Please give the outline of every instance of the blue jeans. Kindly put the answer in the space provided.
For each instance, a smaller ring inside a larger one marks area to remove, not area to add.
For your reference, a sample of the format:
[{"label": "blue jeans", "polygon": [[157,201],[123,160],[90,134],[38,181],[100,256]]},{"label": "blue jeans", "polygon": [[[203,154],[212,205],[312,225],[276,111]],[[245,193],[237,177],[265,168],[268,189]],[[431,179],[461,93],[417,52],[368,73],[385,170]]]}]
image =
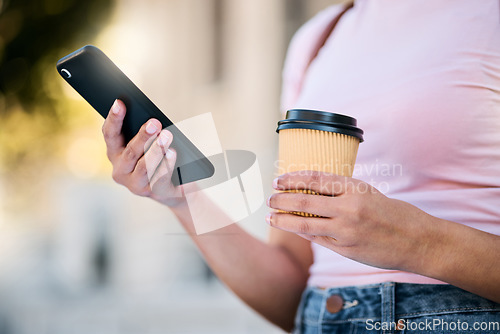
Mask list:
[{"label": "blue jeans", "polygon": [[323,289],[314,287],[309,287],[304,291],[295,321],[294,334],[324,334],[328,333],[351,334],[373,333],[393,334],[408,333],[421,334],[428,333],[436,334],[467,333],[496,334],[500,333],[500,304],[488,300],[450,285],[435,285],[400,283],[389,282],[378,284],[362,286]]}]

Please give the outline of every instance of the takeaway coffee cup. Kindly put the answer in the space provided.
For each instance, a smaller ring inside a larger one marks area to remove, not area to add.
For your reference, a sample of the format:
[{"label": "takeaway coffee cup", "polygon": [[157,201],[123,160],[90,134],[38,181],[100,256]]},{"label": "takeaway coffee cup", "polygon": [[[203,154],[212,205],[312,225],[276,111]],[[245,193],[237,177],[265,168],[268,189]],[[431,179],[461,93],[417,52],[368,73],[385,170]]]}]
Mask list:
[{"label": "takeaway coffee cup", "polygon": [[[363,140],[363,131],[357,127],[357,119],[348,116],[322,111],[302,109],[292,109],[287,112],[286,119],[279,121],[277,131],[279,135],[279,174],[281,174],[303,170],[313,170],[351,177],[353,172],[359,145]],[[314,193],[308,189],[305,193]],[[304,213],[296,213],[302,215],[311,216]]]}]

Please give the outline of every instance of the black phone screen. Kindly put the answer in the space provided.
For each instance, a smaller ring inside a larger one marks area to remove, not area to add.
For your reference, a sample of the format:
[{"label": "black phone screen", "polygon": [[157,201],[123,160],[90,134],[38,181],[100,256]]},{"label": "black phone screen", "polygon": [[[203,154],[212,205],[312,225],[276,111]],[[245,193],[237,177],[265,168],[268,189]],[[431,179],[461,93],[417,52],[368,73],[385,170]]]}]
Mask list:
[{"label": "black phone screen", "polygon": [[157,118],[162,124],[163,128],[167,128],[173,135],[173,141],[171,145],[177,152],[177,160],[175,166],[175,171],[172,175],[172,181],[175,185],[184,184],[210,177],[214,174],[215,170],[213,165],[196,147],[154,104],[105,54],[95,46],[87,45],[64,57],[57,62],[57,69],[61,76],[101,115],[106,118],[111,107],[116,99],[120,99],[125,103],[127,110],[122,129],[123,136],[127,142],[137,134],[142,125],[151,118]]}]

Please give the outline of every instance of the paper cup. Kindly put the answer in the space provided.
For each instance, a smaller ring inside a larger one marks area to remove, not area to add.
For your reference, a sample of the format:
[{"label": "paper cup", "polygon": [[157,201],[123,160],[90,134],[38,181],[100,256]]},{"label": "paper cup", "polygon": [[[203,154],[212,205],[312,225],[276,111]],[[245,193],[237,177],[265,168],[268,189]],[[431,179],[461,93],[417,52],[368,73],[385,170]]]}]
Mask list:
[{"label": "paper cup", "polygon": [[[348,116],[322,111],[299,109],[288,110],[286,119],[278,122],[279,144],[279,174],[305,170],[311,170],[351,177],[353,172],[359,145],[363,140],[363,131],[357,127],[357,120]],[[299,212],[292,212],[304,216],[314,216],[307,213]],[[314,194],[311,190],[299,191]]]}]

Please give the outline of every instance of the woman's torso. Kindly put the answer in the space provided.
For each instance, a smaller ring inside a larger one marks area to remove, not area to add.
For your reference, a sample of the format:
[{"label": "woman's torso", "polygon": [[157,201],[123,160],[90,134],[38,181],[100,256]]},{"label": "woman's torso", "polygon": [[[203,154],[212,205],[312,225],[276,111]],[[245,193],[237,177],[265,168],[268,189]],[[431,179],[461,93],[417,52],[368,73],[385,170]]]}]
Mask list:
[{"label": "woman's torso", "polygon": [[[325,110],[349,115],[358,119],[358,124],[365,132],[365,142],[360,145],[354,177],[370,183],[390,197],[404,200],[435,216],[468,225],[491,233],[500,234],[500,3],[496,0],[436,0],[423,2],[419,0],[359,0],[344,16],[303,77],[308,52],[301,54],[340,10],[338,6],[330,7],[311,21],[293,39],[284,74],[283,108],[303,108]],[[310,285],[327,286],[340,286],[391,281],[415,283],[437,283],[431,279],[408,273],[384,270],[360,264],[313,244],[315,262],[311,268]]]}]

